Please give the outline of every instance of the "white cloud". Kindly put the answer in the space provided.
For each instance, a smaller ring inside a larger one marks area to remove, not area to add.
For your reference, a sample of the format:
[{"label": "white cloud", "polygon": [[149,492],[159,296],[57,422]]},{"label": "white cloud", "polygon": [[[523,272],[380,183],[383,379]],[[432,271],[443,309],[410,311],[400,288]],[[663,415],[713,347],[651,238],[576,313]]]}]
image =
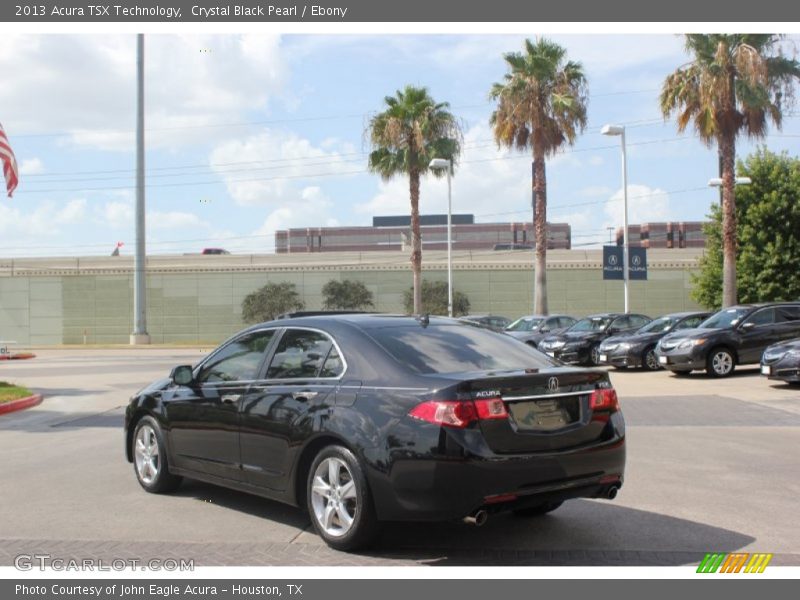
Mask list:
[{"label": "white cloud", "polygon": [[273,130],[266,130],[261,133],[242,139],[222,143],[211,152],[210,161],[213,170],[224,179],[229,194],[240,206],[279,205],[295,208],[292,203],[307,200],[317,187],[307,185],[308,180],[314,180],[315,176],[364,171],[364,156],[352,156],[354,150],[351,145],[334,143],[328,139],[320,148],[296,134]]},{"label": "white cloud", "polygon": [[38,158],[32,158],[30,159],[23,159],[19,164],[19,173],[21,176],[28,175],[40,174],[44,171],[44,167],[42,161]]},{"label": "white cloud", "polygon": [[61,204],[50,201],[45,201],[32,209],[27,207],[23,210],[17,205],[5,202],[0,203],[0,233],[3,237],[4,242],[37,238],[44,239],[58,235],[64,226],[79,224],[86,217],[86,199],[71,199],[65,204]]},{"label": "white cloud", "polygon": [[165,212],[157,211],[149,211],[146,216],[148,229],[175,230],[179,230],[182,228],[191,228],[195,229],[202,228],[209,229],[210,225],[195,214],[190,212],[176,211],[169,211]]},{"label": "white cloud", "polygon": [[[3,108],[4,125],[10,134],[71,131],[70,142],[104,149],[129,150],[134,141],[135,107],[135,35],[94,36],[5,34],[0,42],[0,71],[14,73],[14,86],[0,86],[0,104]],[[229,135],[230,127],[196,128],[197,126],[241,121],[245,111],[264,109],[282,89],[287,72],[279,38],[272,35],[147,35],[145,41],[147,142],[149,147],[174,147]]]},{"label": "white cloud", "polygon": [[[628,184],[628,224],[638,224],[648,222],[660,222],[670,220],[670,200],[669,193],[659,188],[652,188],[646,185],[636,184]],[[621,227],[623,222],[624,202],[622,189],[618,189],[607,201],[604,208],[606,219],[604,226]]]}]

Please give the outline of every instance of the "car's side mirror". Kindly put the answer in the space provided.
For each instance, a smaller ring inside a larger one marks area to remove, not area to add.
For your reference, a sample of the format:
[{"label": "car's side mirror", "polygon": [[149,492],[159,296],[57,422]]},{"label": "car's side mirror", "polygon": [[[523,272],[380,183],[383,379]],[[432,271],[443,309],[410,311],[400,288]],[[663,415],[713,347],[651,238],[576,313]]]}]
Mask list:
[{"label": "car's side mirror", "polygon": [[539,332],[542,333],[548,333],[551,331],[550,327],[546,326],[543,326],[539,328]]},{"label": "car's side mirror", "polygon": [[744,331],[748,331],[753,329],[755,327],[755,323],[751,322],[746,322],[742,324],[740,328]]},{"label": "car's side mirror", "polygon": [[181,365],[173,368],[170,374],[170,378],[174,384],[183,386],[191,384],[194,379],[193,371],[191,365]]}]

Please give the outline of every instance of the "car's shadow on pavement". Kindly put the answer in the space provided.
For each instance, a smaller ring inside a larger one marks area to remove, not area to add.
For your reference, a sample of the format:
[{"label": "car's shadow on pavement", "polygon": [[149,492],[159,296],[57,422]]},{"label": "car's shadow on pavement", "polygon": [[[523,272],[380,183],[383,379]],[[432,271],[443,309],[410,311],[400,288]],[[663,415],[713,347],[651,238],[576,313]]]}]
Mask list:
[{"label": "car's shadow on pavement", "polygon": [[[756,541],[752,536],[702,523],[601,501],[572,500],[552,514],[536,518],[521,518],[508,514],[493,515],[483,527],[468,526],[460,522],[412,523],[385,523],[381,536],[370,549],[355,553],[369,562],[378,559],[409,561],[429,565],[540,565],[544,566],[581,565],[673,566],[699,563],[707,551],[734,552]],[[294,547],[325,546],[315,534],[305,511],[250,495],[187,479],[174,495],[213,503],[222,507],[298,528],[298,535]],[[351,563],[354,555],[321,548],[320,564],[329,564],[334,554]]]}]

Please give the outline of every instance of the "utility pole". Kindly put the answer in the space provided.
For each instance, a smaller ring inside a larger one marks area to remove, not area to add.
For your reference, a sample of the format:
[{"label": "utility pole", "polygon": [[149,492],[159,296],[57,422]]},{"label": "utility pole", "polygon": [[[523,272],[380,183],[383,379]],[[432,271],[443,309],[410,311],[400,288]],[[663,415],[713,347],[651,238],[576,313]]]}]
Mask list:
[{"label": "utility pole", "polygon": [[144,34],[137,34],[137,116],[136,149],[136,240],[134,268],[134,329],[130,337],[130,344],[150,344],[150,339],[146,325],[146,291],[145,262],[146,258],[145,245],[145,184],[144,119]]}]

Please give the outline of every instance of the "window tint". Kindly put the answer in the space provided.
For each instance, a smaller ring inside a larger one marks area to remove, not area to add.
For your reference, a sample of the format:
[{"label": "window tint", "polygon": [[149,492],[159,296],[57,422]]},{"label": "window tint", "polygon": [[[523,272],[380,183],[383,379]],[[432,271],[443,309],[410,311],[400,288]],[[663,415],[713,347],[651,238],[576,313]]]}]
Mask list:
[{"label": "window tint", "polygon": [[628,318],[630,318],[630,322],[632,327],[637,327],[637,328],[641,327],[650,322],[649,318],[639,315],[632,315]]},{"label": "window tint", "polygon": [[755,312],[746,319],[745,323],[751,323],[757,326],[772,324],[775,322],[775,308],[766,308]]},{"label": "window tint", "polygon": [[569,330],[575,332],[578,331],[604,331],[612,319],[608,317],[588,317],[576,322]]},{"label": "window tint", "polygon": [[267,372],[267,378],[272,379],[303,378],[310,378],[317,377],[320,370],[333,345],[330,339],[327,335],[318,332],[295,329],[290,329],[285,332],[278,345]]},{"label": "window tint", "polygon": [[800,321],[800,306],[786,306],[777,308],[777,321],[779,322]]},{"label": "window tint", "polygon": [[530,347],[515,340],[509,336],[502,335],[486,330],[463,326],[431,325],[425,328],[414,325],[398,327],[388,327],[370,330],[369,334],[399,363],[419,373],[451,373],[488,370],[519,370],[552,367],[557,363]]},{"label": "window tint", "polygon": [[557,329],[560,327],[559,323],[560,319],[558,318],[551,318],[547,320],[545,324],[548,329],[552,330]]},{"label": "window tint", "polygon": [[319,375],[321,377],[338,377],[344,372],[344,364],[335,346],[332,346]]},{"label": "window tint", "polygon": [[631,327],[631,318],[628,316],[623,316],[616,319],[612,322],[611,327],[618,330],[622,330],[627,329]]},{"label": "window tint", "polygon": [[197,378],[199,382],[204,383],[243,381],[252,380],[256,378],[267,347],[274,336],[275,329],[247,334],[235,340],[224,347],[210,358],[202,367]]},{"label": "window tint", "polygon": [[558,320],[560,320],[560,327],[562,328],[566,328],[570,327],[576,323],[576,320],[572,318],[568,317],[562,317]]},{"label": "window tint", "polygon": [[701,316],[693,316],[695,317],[690,317],[680,322],[675,326],[675,330],[681,330],[695,328],[699,326],[703,322],[704,318]]}]

